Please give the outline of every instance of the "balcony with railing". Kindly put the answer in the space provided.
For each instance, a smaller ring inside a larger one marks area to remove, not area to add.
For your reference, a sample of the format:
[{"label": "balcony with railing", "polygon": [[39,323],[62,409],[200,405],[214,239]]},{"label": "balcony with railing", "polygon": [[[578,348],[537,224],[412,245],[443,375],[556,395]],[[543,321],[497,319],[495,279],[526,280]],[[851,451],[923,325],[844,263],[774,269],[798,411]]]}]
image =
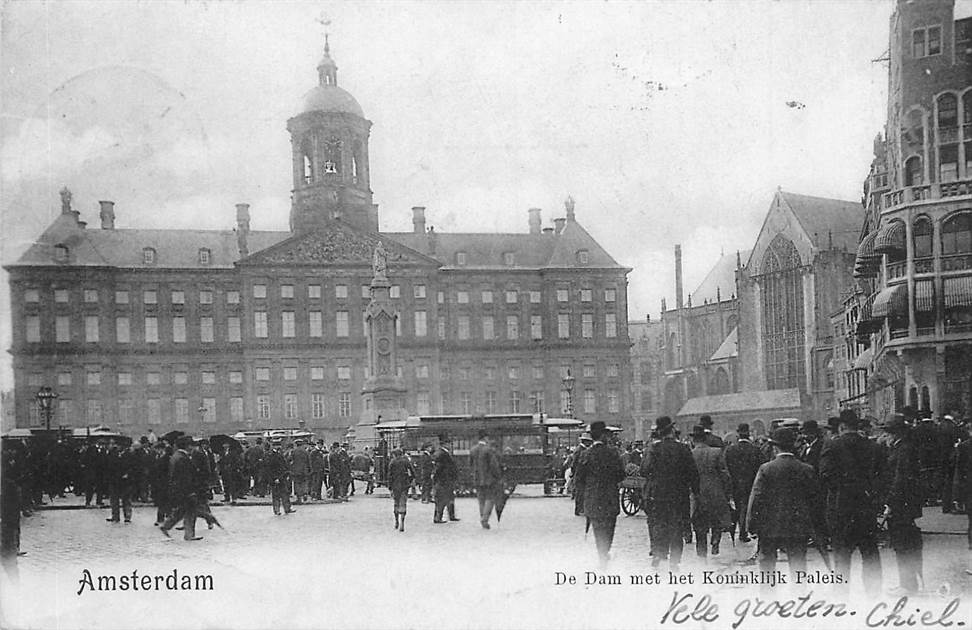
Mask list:
[{"label": "balcony with railing", "polygon": [[942,272],[961,271],[972,270],[972,253],[965,253],[963,254],[955,254],[943,255],[941,259],[941,266]]},{"label": "balcony with railing", "polygon": [[921,257],[914,259],[914,274],[925,274],[934,273],[934,257]]},{"label": "balcony with railing", "polygon": [[891,280],[901,278],[905,276],[907,271],[907,261],[897,261],[899,262],[887,263],[886,267],[888,280]]},{"label": "balcony with railing", "polygon": [[916,202],[941,199],[967,195],[972,195],[972,178],[967,178],[962,180],[944,183],[921,184],[898,189],[884,194],[882,206],[884,210],[891,210],[899,206]]}]

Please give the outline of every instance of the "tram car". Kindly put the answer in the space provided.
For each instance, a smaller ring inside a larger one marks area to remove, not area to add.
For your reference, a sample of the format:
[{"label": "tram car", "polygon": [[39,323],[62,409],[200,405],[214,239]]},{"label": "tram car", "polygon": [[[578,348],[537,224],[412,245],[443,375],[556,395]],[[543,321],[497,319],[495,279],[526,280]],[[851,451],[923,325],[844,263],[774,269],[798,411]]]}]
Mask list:
[{"label": "tram car", "polygon": [[[487,430],[490,442],[499,453],[508,491],[520,484],[544,484],[545,492],[558,485],[557,472],[560,457],[576,443],[585,426],[583,422],[570,418],[553,418],[543,414],[497,414],[467,415],[438,415],[410,416],[404,420],[383,422],[374,427],[383,449],[401,448],[408,453],[417,453],[423,449],[438,446],[440,435],[449,439],[449,447],[459,469],[458,491],[464,494],[473,492],[469,452],[478,440],[479,431]],[[385,482],[379,471],[379,483]]]}]

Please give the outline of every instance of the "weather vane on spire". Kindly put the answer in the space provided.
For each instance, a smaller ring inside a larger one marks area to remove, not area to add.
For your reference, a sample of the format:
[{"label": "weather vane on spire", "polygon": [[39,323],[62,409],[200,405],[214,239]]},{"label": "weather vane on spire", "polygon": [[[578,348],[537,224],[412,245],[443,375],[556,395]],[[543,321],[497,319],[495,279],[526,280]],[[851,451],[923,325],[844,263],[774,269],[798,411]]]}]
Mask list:
[{"label": "weather vane on spire", "polygon": [[322,11],[318,18],[317,17],[315,21],[322,25],[324,27],[325,47],[325,53],[329,53],[329,33],[328,28],[332,23],[330,18]]}]

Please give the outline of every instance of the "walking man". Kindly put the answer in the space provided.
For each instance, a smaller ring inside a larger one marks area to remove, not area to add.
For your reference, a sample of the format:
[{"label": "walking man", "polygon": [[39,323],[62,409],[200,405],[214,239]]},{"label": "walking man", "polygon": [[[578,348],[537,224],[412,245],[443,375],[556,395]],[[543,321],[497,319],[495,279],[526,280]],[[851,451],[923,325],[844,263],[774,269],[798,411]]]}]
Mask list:
[{"label": "walking man", "polygon": [[169,486],[168,495],[171,511],[160,527],[160,531],[168,538],[170,529],[181,519],[183,519],[184,539],[189,541],[202,539],[195,535],[196,507],[198,489],[195,471],[188,450],[191,440],[187,435],[177,438],[176,445],[176,450],[170,458],[169,469]]},{"label": "walking man", "polygon": [[310,455],[303,440],[297,440],[294,448],[291,454],[291,471],[293,478],[294,494],[298,505],[303,503],[308,494],[309,486],[309,480],[311,472]]},{"label": "walking man", "polygon": [[281,515],[281,509],[285,515],[297,511],[291,508],[290,499],[290,467],[283,454],[279,444],[274,444],[265,460],[271,492],[274,515]]},{"label": "walking man", "polygon": [[678,571],[683,549],[683,523],[687,518],[690,507],[690,494],[699,494],[699,475],[689,447],[675,440],[674,425],[668,416],[657,417],[654,434],[659,438],[646,453],[640,473],[647,479],[645,499],[648,505],[648,524],[651,546],[652,566],[657,568],[662,560],[670,560],[671,571]]},{"label": "walking man", "polygon": [[110,498],[111,516],[106,521],[116,523],[120,521],[120,511],[124,511],[124,521],[130,524],[132,516],[132,502],[133,496],[136,491],[136,477],[139,464],[139,455],[134,451],[134,446],[121,450],[115,440],[111,440],[105,462],[106,475]]},{"label": "walking man", "polygon": [[747,509],[750,495],[757,471],[762,462],[758,449],[750,439],[750,429],[748,424],[742,422],[737,429],[737,438],[736,442],[727,447],[725,454],[726,464],[731,478],[733,499],[736,508],[733,517],[734,523],[738,528],[740,542],[744,543],[750,541],[746,527]]},{"label": "walking man", "polygon": [[433,497],[435,504],[433,523],[444,523],[443,516],[445,511],[448,511],[449,521],[459,521],[455,513],[455,489],[458,479],[458,469],[452,456],[448,449],[449,441],[447,435],[439,435],[439,445],[432,457],[433,468],[432,473]]},{"label": "walking man", "polygon": [[795,578],[795,571],[806,571],[807,540],[822,529],[822,504],[819,499],[818,484],[812,467],[799,461],[795,456],[797,435],[795,430],[788,428],[780,428],[773,431],[770,438],[775,458],[760,467],[755,478],[748,508],[747,530],[758,536],[759,568],[764,571],[775,571],[778,549],[784,549],[787,555],[791,578]]},{"label": "walking man", "polygon": [[476,489],[479,507],[481,525],[483,529],[490,529],[489,519],[495,505],[496,500],[503,491],[502,469],[499,458],[495,450],[488,442],[488,433],[484,430],[479,430],[479,442],[469,451],[473,477],[473,484]]},{"label": "walking man", "polygon": [[590,426],[590,432],[593,443],[583,454],[577,467],[577,481],[584,489],[583,511],[593,530],[597,549],[602,566],[606,565],[613,542],[617,517],[620,511],[618,485],[625,475],[620,455],[615,447],[607,445],[606,440],[609,436],[604,421],[595,421]]},{"label": "walking man", "polygon": [[692,522],[695,533],[697,555],[703,558],[707,556],[708,550],[709,535],[711,531],[711,555],[718,555],[720,551],[720,540],[723,531],[728,529],[731,524],[729,502],[731,484],[722,449],[708,445],[708,438],[712,435],[706,433],[702,426],[698,425],[692,430],[693,447],[692,456],[699,475],[699,492],[692,504]]},{"label": "walking man", "polygon": [[891,435],[890,453],[887,461],[889,480],[885,502],[890,545],[895,552],[899,576],[899,586],[894,590],[898,593],[905,594],[918,592],[919,577],[922,573],[922,550],[923,544],[921,531],[914,520],[922,516],[922,504],[924,499],[921,482],[918,449],[912,430],[901,413],[894,413],[884,426],[884,431]]},{"label": "walking man", "polygon": [[405,518],[407,510],[408,493],[415,476],[415,472],[411,462],[401,449],[396,448],[392,452],[392,458],[388,466],[388,487],[392,495],[393,500],[395,520],[395,527],[401,532],[405,532]]},{"label": "walking man", "polygon": [[858,418],[852,411],[841,412],[838,436],[825,444],[820,455],[820,477],[826,492],[827,519],[834,549],[836,571],[847,578],[850,574],[851,556],[855,549],[861,550],[863,585],[868,595],[873,597],[879,593],[882,579],[882,569],[877,543],[877,517],[881,510],[878,488],[882,472],[882,459],[879,446],[860,434]]}]

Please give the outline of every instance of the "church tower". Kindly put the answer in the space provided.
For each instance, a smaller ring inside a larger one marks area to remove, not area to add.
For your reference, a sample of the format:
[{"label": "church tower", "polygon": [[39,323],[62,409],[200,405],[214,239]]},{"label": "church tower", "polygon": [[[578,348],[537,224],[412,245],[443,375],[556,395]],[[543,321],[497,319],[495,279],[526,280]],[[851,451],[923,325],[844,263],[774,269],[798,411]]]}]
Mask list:
[{"label": "church tower", "polygon": [[325,35],[324,55],[318,65],[318,84],[304,96],[299,113],[286,122],[292,143],[293,177],[292,206],[290,218],[291,230],[296,233],[320,227],[329,220],[340,220],[359,229],[378,232],[378,210],[371,197],[368,149],[371,122],[365,118],[361,107],[352,95],[337,85],[337,66],[330,55],[329,43]]}]

